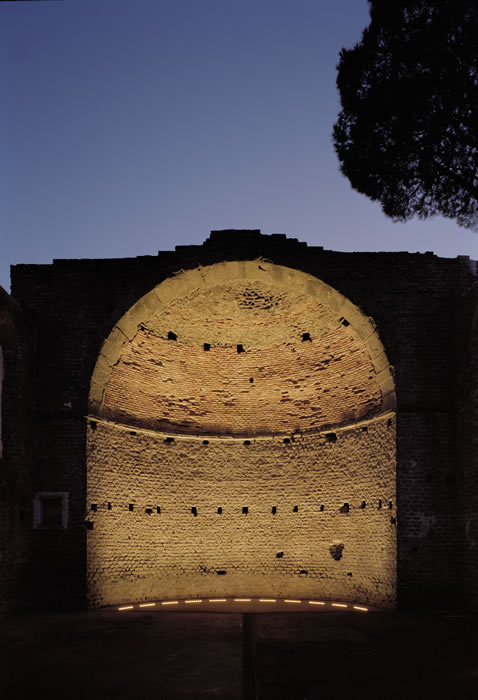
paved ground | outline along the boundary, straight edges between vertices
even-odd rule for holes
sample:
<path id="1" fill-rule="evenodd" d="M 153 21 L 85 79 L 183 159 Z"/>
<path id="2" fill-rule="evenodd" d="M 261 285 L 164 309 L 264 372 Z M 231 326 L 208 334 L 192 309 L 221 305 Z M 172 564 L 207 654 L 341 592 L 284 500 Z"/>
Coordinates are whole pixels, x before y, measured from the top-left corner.
<path id="1" fill-rule="evenodd" d="M 233 699 L 262 700 L 354 700 L 363 698 L 388 700 L 463 699 L 478 700 L 478 616 L 449 612 L 422 615 L 398 613 L 333 611 L 308 613 L 292 612 L 202 612 L 100 611 L 96 612 L 11 617 L 0 621 L 0 697 L 4 700 L 128 700 L 132 699 L 185 700 Z"/>

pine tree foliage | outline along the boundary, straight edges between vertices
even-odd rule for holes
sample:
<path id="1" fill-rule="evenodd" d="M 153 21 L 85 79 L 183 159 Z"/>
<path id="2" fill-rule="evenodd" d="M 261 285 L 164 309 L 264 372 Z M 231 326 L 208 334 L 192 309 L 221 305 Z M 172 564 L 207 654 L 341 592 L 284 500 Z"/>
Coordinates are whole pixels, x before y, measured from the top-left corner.
<path id="1" fill-rule="evenodd" d="M 395 220 L 406 221 L 414 215 L 425 218 L 438 213 L 455 220 L 459 225 L 478 230 L 478 0 L 369 0 L 371 21 L 358 44 L 352 50 L 341 50 L 337 82 L 341 97 L 342 110 L 334 127 L 334 142 L 342 171 L 356 190 L 381 203 L 384 213 Z"/>

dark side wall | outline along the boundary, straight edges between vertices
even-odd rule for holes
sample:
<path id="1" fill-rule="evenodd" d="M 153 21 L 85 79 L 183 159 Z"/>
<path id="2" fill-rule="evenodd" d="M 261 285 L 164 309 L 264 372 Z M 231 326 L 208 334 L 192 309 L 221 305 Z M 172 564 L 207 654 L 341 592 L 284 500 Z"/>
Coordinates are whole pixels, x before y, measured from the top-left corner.
<path id="1" fill-rule="evenodd" d="M 455 378 L 460 336 L 456 331 L 461 300 L 474 281 L 475 264 L 466 259 L 440 259 L 432 254 L 384 253 L 340 253 L 306 245 L 280 235 L 264 236 L 257 231 L 214 232 L 202 246 L 178 246 L 174 252 L 161 252 L 156 256 L 111 260 L 59 260 L 50 265 L 17 265 L 12 267 L 12 295 L 32 320 L 35 337 L 33 366 L 36 407 L 33 428 L 33 491 L 69 492 L 69 523 L 65 531 L 33 531 L 34 587 L 38 606 L 82 606 L 85 601 L 85 558 L 87 533 L 85 529 L 85 419 L 90 379 L 101 345 L 118 319 L 144 294 L 176 271 L 229 260 L 254 259 L 261 256 L 273 262 L 307 272 L 331 285 L 372 317 L 377 326 L 395 376 L 397 399 L 397 436 L 398 592 L 400 605 L 445 605 L 460 589 L 463 565 L 456 546 L 461 537 L 458 523 L 456 430 L 457 392 Z"/>
<path id="2" fill-rule="evenodd" d="M 478 283 L 476 283 L 465 296 L 460 307 L 457 335 L 463 340 L 460 345 L 457 363 L 458 411 L 457 452 L 459 457 L 457 479 L 458 501 L 458 517 L 460 525 L 460 538 L 457 544 L 457 550 L 461 556 L 462 592 L 464 602 L 470 607 L 478 609 Z"/>
<path id="3" fill-rule="evenodd" d="M 0 351 L 1 403 L 0 410 L 1 432 L 0 469 L 0 615 L 20 610 L 28 604 L 31 575 L 30 567 L 31 557 L 30 545 L 31 529 L 32 478 L 31 471 L 33 398 L 31 388 L 30 356 L 33 345 L 26 318 L 19 305 L 0 287 Z"/>

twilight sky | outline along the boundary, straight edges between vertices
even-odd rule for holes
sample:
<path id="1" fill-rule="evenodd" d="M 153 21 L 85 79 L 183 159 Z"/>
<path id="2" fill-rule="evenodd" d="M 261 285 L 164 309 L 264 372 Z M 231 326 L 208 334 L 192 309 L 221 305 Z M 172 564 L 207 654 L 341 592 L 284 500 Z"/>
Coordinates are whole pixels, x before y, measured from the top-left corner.
<path id="1" fill-rule="evenodd" d="M 335 83 L 339 49 L 356 43 L 368 21 L 367 0 L 54 0 L 45 2 L 0 2 L 0 284 L 9 290 L 9 264 L 48 263 L 54 258 L 92 258 L 146 255 L 173 248 L 176 244 L 201 243 L 213 228 L 260 228 L 263 233 L 281 232 L 312 244 L 343 251 L 384 250 L 433 251 L 444 258 L 465 255 L 478 259 L 478 235 L 441 218 L 395 225 L 382 214 L 379 206 L 353 191 L 339 171 L 330 133 L 340 107 Z"/>

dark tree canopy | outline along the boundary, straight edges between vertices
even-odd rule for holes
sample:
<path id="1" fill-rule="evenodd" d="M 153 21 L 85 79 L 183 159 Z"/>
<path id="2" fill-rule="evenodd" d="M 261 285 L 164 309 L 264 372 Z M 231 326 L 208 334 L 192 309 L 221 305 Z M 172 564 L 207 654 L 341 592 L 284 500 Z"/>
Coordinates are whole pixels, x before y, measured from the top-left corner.
<path id="1" fill-rule="evenodd" d="M 337 82 L 341 97 L 342 110 L 334 127 L 334 140 L 342 171 L 356 190 L 381 203 L 384 213 L 394 219 L 404 221 L 416 214 L 423 219 L 437 213 L 455 220 L 462 226 L 478 230 L 478 0 L 369 0 L 371 20 L 359 43 L 352 50 L 341 50 Z"/>

